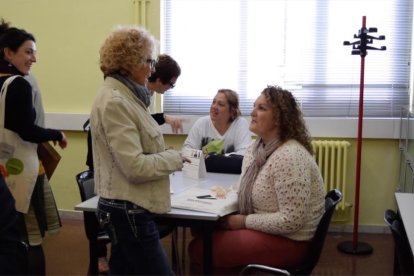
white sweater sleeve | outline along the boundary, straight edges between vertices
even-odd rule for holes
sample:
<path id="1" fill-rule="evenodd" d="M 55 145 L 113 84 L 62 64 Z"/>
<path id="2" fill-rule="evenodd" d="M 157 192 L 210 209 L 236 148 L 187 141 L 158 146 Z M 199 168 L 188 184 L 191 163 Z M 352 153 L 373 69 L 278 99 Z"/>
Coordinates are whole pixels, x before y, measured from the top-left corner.
<path id="1" fill-rule="evenodd" d="M 203 129 L 205 129 L 207 120 L 205 118 L 207 117 L 202 117 L 197 120 L 194 124 L 190 130 L 186 139 L 183 145 L 183 149 L 195 149 L 200 150 L 202 145 L 201 146 L 203 134 Z"/>

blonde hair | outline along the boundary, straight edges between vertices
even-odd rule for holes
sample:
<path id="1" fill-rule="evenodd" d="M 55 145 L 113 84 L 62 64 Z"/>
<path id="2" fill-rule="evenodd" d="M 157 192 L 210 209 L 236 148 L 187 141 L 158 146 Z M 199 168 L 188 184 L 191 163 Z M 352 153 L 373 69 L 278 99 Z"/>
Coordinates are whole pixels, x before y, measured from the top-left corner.
<path id="1" fill-rule="evenodd" d="M 230 118 L 230 122 L 232 122 L 240 116 L 241 116 L 241 112 L 239 106 L 239 98 L 237 92 L 234 91 L 230 89 L 219 89 L 217 93 L 223 93 L 225 96 L 229 105 L 230 114 L 231 114 Z"/>
<path id="2" fill-rule="evenodd" d="M 117 72 L 125 75 L 131 68 L 136 67 L 144 66 L 148 59 L 155 59 L 156 55 L 157 43 L 154 37 L 144 28 L 137 26 L 116 26 L 112 32 L 105 40 L 99 51 L 100 57 L 100 68 L 105 76 Z"/>

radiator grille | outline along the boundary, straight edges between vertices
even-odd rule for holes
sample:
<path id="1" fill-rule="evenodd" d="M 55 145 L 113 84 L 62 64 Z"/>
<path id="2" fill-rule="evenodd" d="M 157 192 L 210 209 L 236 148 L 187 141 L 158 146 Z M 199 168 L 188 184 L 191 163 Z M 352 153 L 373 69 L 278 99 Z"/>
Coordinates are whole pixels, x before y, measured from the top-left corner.
<path id="1" fill-rule="evenodd" d="M 336 141 L 314 140 L 312 144 L 314 152 L 314 157 L 320 169 L 325 184 L 325 188 L 326 192 L 336 188 L 342 192 L 343 196 L 343 200 L 337 205 L 337 209 L 343 210 L 350 205 L 346 202 L 346 194 L 347 196 L 346 187 L 347 159 L 348 149 L 350 147 L 350 143 L 346 141 Z"/>

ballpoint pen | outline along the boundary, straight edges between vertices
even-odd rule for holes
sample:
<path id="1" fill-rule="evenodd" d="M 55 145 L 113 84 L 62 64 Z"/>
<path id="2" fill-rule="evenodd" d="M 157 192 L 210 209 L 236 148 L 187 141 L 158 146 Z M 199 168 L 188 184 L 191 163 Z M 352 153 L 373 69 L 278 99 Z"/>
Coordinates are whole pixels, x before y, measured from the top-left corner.
<path id="1" fill-rule="evenodd" d="M 199 195 L 201 196 L 197 196 L 196 198 L 201 199 L 216 199 L 216 198 L 210 195 Z"/>

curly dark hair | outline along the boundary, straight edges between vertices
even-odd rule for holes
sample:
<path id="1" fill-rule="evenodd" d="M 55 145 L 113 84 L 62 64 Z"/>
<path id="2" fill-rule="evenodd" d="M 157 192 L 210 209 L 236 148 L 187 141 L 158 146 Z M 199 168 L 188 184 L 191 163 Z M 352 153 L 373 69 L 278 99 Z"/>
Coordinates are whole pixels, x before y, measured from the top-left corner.
<path id="1" fill-rule="evenodd" d="M 280 136 L 281 141 L 284 142 L 290 139 L 294 139 L 304 146 L 310 154 L 313 154 L 313 149 L 311 143 L 311 137 L 307 128 L 301 111 L 293 94 L 289 91 L 285 90 L 278 86 L 269 86 L 263 90 L 261 94 L 264 95 L 267 100 L 272 107 L 275 115 L 275 121 L 278 123 Z"/>

